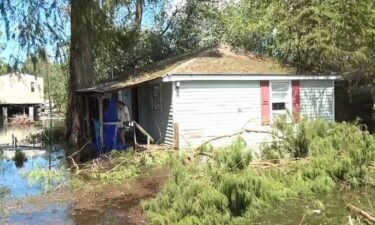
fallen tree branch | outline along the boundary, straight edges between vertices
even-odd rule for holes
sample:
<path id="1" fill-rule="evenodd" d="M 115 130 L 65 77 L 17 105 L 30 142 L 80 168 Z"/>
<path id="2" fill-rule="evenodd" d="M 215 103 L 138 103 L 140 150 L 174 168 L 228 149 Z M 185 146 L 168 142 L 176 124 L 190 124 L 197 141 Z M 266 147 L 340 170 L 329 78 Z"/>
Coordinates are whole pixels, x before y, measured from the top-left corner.
<path id="1" fill-rule="evenodd" d="M 204 146 L 211 142 L 221 139 L 226 138 L 230 138 L 236 136 L 238 136 L 244 133 L 255 133 L 268 134 L 274 136 L 274 137 L 282 139 L 283 137 L 280 136 L 271 131 L 252 130 L 251 130 L 252 129 L 244 129 L 240 131 L 232 134 L 228 134 L 220 136 L 215 137 L 204 142 L 194 151 L 198 151 Z"/>
<path id="2" fill-rule="evenodd" d="M 302 218 L 299 224 L 300 225 L 302 225 L 307 214 L 308 213 L 305 213 Z"/>
<path id="3" fill-rule="evenodd" d="M 83 150 L 84 150 L 84 148 L 92 141 L 89 141 L 85 143 L 80 149 L 69 156 L 68 155 L 68 159 L 70 157 L 72 157 L 76 155 Z"/>
<path id="4" fill-rule="evenodd" d="M 69 156 L 67 158 L 71 160 L 73 163 L 73 164 L 77 170 L 76 174 L 77 173 L 78 173 L 80 168 L 79 167 L 77 163 L 75 161 L 73 157 L 74 156 L 76 155 L 84 149 L 85 149 L 85 147 L 91 142 L 89 141 L 87 142 L 83 145 L 81 149 L 75 152 Z"/>
<path id="5" fill-rule="evenodd" d="M 126 160 L 124 160 L 122 161 L 115 166 L 111 169 L 105 172 L 108 173 L 109 173 L 115 170 L 125 163 L 129 162 Z"/>
<path id="6" fill-rule="evenodd" d="M 70 156 L 66 158 L 69 158 L 73 163 L 73 164 L 77 170 L 76 174 L 77 173 L 78 173 L 80 168 L 79 167 L 77 163 L 75 161 L 73 157 Z"/>
<path id="7" fill-rule="evenodd" d="M 277 167 L 282 166 L 287 164 L 283 163 L 279 163 L 264 161 L 260 161 L 258 162 L 254 162 L 250 163 L 250 166 L 255 167 Z"/>
<path id="8" fill-rule="evenodd" d="M 364 220 L 367 224 L 371 225 L 375 225 L 375 217 L 369 213 L 351 204 L 347 204 L 346 207 L 346 208 L 357 216 L 364 218 Z"/>

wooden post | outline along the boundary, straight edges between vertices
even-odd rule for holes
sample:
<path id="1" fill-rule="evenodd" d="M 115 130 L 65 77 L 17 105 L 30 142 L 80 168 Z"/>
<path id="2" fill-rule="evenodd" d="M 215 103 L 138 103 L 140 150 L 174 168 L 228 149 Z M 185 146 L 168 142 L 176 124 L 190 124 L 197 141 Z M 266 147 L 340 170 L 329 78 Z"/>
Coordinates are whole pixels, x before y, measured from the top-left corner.
<path id="1" fill-rule="evenodd" d="M 2 114 L 3 124 L 7 124 L 8 122 L 8 111 L 6 106 L 3 106 L 2 109 Z"/>
<path id="2" fill-rule="evenodd" d="M 85 96 L 85 103 L 86 119 L 86 123 L 87 131 L 86 129 L 88 139 L 91 139 L 91 134 L 90 123 L 90 119 L 89 104 L 89 96 Z"/>
<path id="3" fill-rule="evenodd" d="M 136 128 L 134 124 L 133 127 L 133 131 L 134 145 L 134 152 L 137 146 L 137 141 L 136 132 Z"/>
<path id="4" fill-rule="evenodd" d="M 98 100 L 99 100 L 99 120 L 100 126 L 99 124 L 100 128 L 100 141 L 102 147 L 103 145 L 104 139 L 103 130 L 104 132 L 103 125 L 103 96 L 100 96 Z"/>
<path id="5" fill-rule="evenodd" d="M 34 106 L 29 106 L 29 116 L 32 121 L 34 121 Z"/>
<path id="6" fill-rule="evenodd" d="M 15 138 L 13 133 L 12 135 L 12 146 L 14 150 L 15 148 Z"/>
<path id="7" fill-rule="evenodd" d="M 174 123 L 174 148 L 178 150 L 180 146 L 179 139 L 179 123 Z"/>

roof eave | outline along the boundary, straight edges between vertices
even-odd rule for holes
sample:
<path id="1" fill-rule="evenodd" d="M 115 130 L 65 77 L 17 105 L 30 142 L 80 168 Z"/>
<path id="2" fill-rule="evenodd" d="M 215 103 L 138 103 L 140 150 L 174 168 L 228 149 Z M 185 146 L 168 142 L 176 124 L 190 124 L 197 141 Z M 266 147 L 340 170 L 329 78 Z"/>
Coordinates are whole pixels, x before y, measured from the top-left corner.
<path id="1" fill-rule="evenodd" d="M 158 81 L 160 79 L 161 82 L 164 76 L 163 77 L 159 77 L 145 80 L 139 82 L 129 83 L 131 84 L 116 85 L 116 82 L 112 82 L 108 85 L 98 85 L 97 87 L 93 87 L 89 88 L 76 90 L 75 93 L 80 94 L 100 94 L 111 93 L 125 89 L 134 87 L 139 86 L 145 83 L 154 82 Z"/>
<path id="2" fill-rule="evenodd" d="M 252 74 L 169 74 L 163 78 L 163 82 L 184 81 L 200 81 L 207 80 L 205 81 L 224 80 L 245 80 L 249 81 L 268 80 L 343 80 L 342 76 L 338 75 L 309 75 L 303 74 L 305 75 L 291 74 L 257 74 Z"/>

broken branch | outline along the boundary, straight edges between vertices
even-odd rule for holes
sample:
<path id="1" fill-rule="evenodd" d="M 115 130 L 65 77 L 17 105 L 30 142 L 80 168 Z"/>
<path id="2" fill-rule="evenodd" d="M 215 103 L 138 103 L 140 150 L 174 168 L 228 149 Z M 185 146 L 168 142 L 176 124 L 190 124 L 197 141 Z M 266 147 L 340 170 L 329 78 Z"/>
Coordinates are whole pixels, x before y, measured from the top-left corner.
<path id="1" fill-rule="evenodd" d="M 358 216 L 359 216 L 365 219 L 364 221 L 368 224 L 370 225 L 374 225 L 375 223 L 375 217 L 369 213 L 351 204 L 347 204 L 346 207 L 347 209 Z"/>

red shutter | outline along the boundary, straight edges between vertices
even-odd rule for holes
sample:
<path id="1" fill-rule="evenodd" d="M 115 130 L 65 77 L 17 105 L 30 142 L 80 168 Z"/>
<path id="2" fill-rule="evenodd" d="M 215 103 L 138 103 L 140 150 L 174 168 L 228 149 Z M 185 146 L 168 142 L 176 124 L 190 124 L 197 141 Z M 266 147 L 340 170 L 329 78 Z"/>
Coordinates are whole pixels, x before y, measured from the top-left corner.
<path id="1" fill-rule="evenodd" d="M 266 125 L 270 124 L 270 94 L 269 81 L 262 81 L 260 82 L 261 92 L 261 117 L 262 125 Z"/>
<path id="2" fill-rule="evenodd" d="M 293 120 L 294 122 L 298 122 L 300 118 L 300 108 L 301 110 L 300 101 L 300 81 L 292 81 L 292 108 Z"/>

